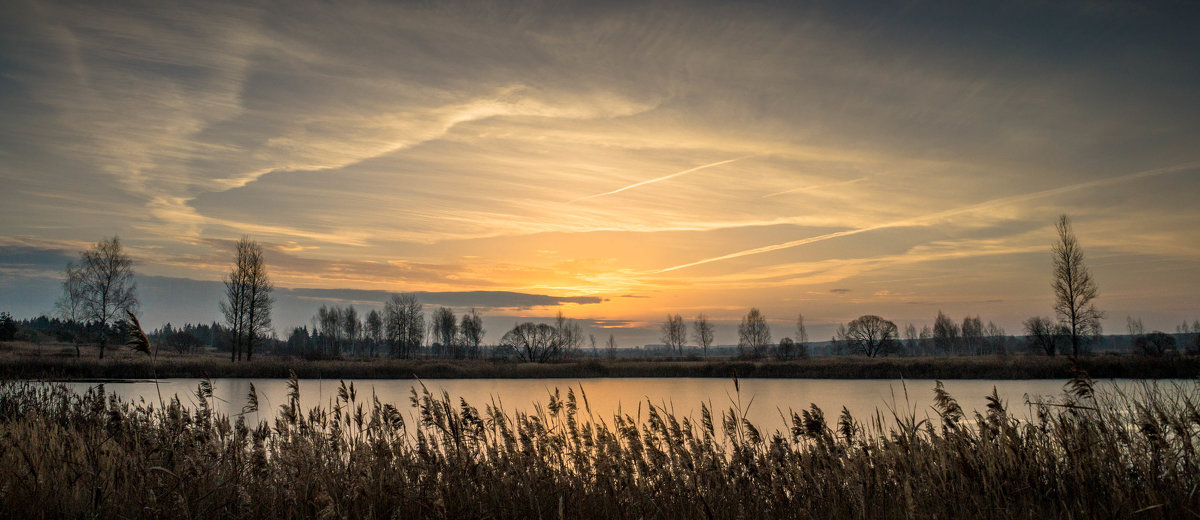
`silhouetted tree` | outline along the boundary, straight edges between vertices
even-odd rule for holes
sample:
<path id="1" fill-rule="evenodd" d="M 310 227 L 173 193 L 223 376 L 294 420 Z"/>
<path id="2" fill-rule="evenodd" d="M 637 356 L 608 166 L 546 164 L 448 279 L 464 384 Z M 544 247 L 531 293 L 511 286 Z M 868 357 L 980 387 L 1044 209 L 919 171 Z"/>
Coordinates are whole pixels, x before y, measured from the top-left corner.
<path id="1" fill-rule="evenodd" d="M 458 334 L 458 328 L 457 319 L 452 309 L 445 307 L 440 307 L 435 310 L 430 318 L 430 326 L 433 336 L 434 355 L 440 357 L 458 358 L 462 357 L 457 344 Z"/>
<path id="2" fill-rule="evenodd" d="M 56 312 L 63 322 L 59 332 L 70 339 L 75 349 L 77 359 L 81 357 L 80 341 L 86 332 L 86 326 L 85 321 L 87 320 L 83 288 L 82 271 L 68 268 L 62 285 L 63 293 L 55 303 Z"/>
<path id="3" fill-rule="evenodd" d="M 913 324 L 910 323 L 906 325 L 904 334 L 905 338 L 905 349 L 909 355 L 913 355 L 917 354 L 920 348 L 919 345 L 919 334 L 916 328 Z"/>
<path id="4" fill-rule="evenodd" d="M 714 340 L 714 330 L 712 325 L 705 314 L 701 313 L 695 319 L 693 323 L 693 338 L 702 351 L 704 356 L 707 357 L 707 350 L 712 344 Z"/>
<path id="5" fill-rule="evenodd" d="M 989 321 L 987 325 L 984 329 L 984 343 L 988 352 L 996 354 L 1007 354 L 1007 336 L 1004 329 Z"/>
<path id="6" fill-rule="evenodd" d="M 132 259 L 123 252 L 118 236 L 102 240 L 86 251 L 82 251 L 79 264 L 67 264 L 66 277 L 81 299 L 84 322 L 94 322 L 100 331 L 99 346 L 99 357 L 103 359 L 109 332 L 109 326 L 138 307 Z"/>
<path id="7" fill-rule="evenodd" d="M 869 357 L 875 357 L 881 354 L 885 354 L 894 350 L 898 331 L 897 326 L 892 322 L 875 315 L 864 315 L 850 322 L 846 329 L 842 340 L 846 342 L 847 348 L 852 352 L 865 355 Z"/>
<path id="8" fill-rule="evenodd" d="M 1064 327 L 1045 317 L 1031 317 L 1024 322 L 1025 333 L 1030 350 L 1052 357 L 1056 355 L 1059 345 L 1067 333 Z"/>
<path id="9" fill-rule="evenodd" d="M 606 346 L 608 353 L 609 358 L 612 359 L 616 357 L 617 347 L 617 343 L 614 336 L 611 333 L 606 343 Z"/>
<path id="10" fill-rule="evenodd" d="M 739 356 L 754 359 L 761 359 L 765 354 L 767 349 L 771 344 L 771 332 L 765 318 L 757 308 L 751 308 L 742 320 L 738 327 L 739 341 Z"/>
<path id="11" fill-rule="evenodd" d="M 1145 356 L 1160 357 L 1166 354 L 1176 352 L 1177 348 L 1177 344 L 1174 337 L 1160 331 L 1155 331 L 1143 336 L 1139 336 L 1135 341 L 1134 345 L 1136 351 Z"/>
<path id="12" fill-rule="evenodd" d="M 798 313 L 796 323 L 796 331 L 795 344 L 796 352 L 795 357 L 800 358 L 806 358 L 809 356 L 808 347 L 809 336 L 808 335 L 805 323 L 804 315 L 802 313 Z"/>
<path id="13" fill-rule="evenodd" d="M 683 352 L 683 347 L 686 341 L 687 333 L 686 325 L 681 315 L 677 314 L 674 315 L 668 314 L 666 320 L 661 327 L 661 339 L 671 350 L 676 352 L 681 356 Z"/>
<path id="14" fill-rule="evenodd" d="M 546 324 L 537 324 L 526 322 L 517 325 L 502 337 L 501 346 L 521 361 L 542 363 L 559 359 L 563 354 L 563 346 L 564 337 L 556 328 Z"/>
<path id="15" fill-rule="evenodd" d="M 581 326 L 576 320 L 566 318 L 561 310 L 557 313 L 554 329 L 559 336 L 560 342 L 561 352 L 558 356 L 565 357 L 571 357 L 577 354 L 584 340 L 584 334 Z"/>
<path id="16" fill-rule="evenodd" d="M 410 293 L 393 295 L 385 304 L 384 311 L 384 320 L 385 334 L 393 357 L 402 358 L 408 358 L 413 356 L 419 351 L 424 335 L 424 321 L 422 304 L 417 301 L 416 296 Z"/>
<path id="17" fill-rule="evenodd" d="M 947 316 L 939 309 L 933 328 L 933 340 L 935 348 L 942 353 L 954 353 L 958 350 L 959 340 L 959 327 Z"/>
<path id="18" fill-rule="evenodd" d="M 462 315 L 459 328 L 462 339 L 461 343 L 467 348 L 467 356 L 473 359 L 480 357 L 480 349 L 485 333 L 481 316 L 479 316 L 473 307 L 469 313 Z"/>
<path id="19" fill-rule="evenodd" d="M 977 316 L 973 318 L 969 316 L 964 318 L 961 329 L 961 335 L 964 351 L 968 354 L 972 354 L 977 355 L 982 353 L 983 347 L 983 327 L 981 319 Z"/>
<path id="20" fill-rule="evenodd" d="M 928 325 L 924 325 L 921 330 L 918 337 L 918 343 L 922 354 L 928 354 L 932 351 L 934 343 L 933 338 L 934 337 L 932 329 Z"/>
<path id="21" fill-rule="evenodd" d="M 18 328 L 15 321 L 9 312 L 0 312 L 0 341 L 11 341 L 15 340 Z"/>
<path id="22" fill-rule="evenodd" d="M 367 315 L 364 323 L 365 335 L 368 346 L 368 355 L 374 358 L 377 354 L 377 348 L 382 343 L 384 336 L 383 320 L 381 315 L 378 310 L 372 309 Z"/>
<path id="23" fill-rule="evenodd" d="M 797 358 L 797 349 L 795 341 L 788 337 L 781 339 L 776 349 L 776 358 L 782 361 L 791 360 Z"/>
<path id="24" fill-rule="evenodd" d="M 226 291 L 226 298 L 219 305 L 232 334 L 231 361 L 240 360 L 244 351 L 247 360 L 251 359 L 255 345 L 260 337 L 269 332 L 272 285 L 267 274 L 261 245 L 244 235 L 235 245 L 235 254 L 234 265 L 225 281 Z"/>
<path id="25" fill-rule="evenodd" d="M 1098 289 L 1084 263 L 1083 253 L 1073 232 L 1069 217 L 1062 214 L 1056 226 L 1059 238 L 1052 248 L 1054 281 L 1052 285 L 1054 289 L 1056 298 L 1055 310 L 1060 320 L 1067 328 L 1073 356 L 1078 356 L 1083 343 L 1092 337 L 1100 335 L 1103 313 L 1095 308 L 1093 301 L 1098 295 Z"/>

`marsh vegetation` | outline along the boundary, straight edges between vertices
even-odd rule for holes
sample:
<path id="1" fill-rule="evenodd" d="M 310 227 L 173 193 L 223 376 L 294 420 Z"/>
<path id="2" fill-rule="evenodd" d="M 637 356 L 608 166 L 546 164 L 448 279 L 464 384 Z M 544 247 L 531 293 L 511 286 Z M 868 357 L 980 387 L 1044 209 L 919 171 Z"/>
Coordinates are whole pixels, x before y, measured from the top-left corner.
<path id="1" fill-rule="evenodd" d="M 601 418 L 592 413 L 586 395 L 570 390 L 550 394 L 547 404 L 529 413 L 508 411 L 494 402 L 480 407 L 426 390 L 413 391 L 407 408 L 381 402 L 344 383 L 328 406 L 301 409 L 298 382 L 291 378 L 289 396 L 269 421 L 258 422 L 257 398 L 232 417 L 215 411 L 211 385 L 200 383 L 193 408 L 176 399 L 154 404 L 123 402 L 98 388 L 81 394 L 60 385 L 4 381 L 0 390 L 0 508 L 13 516 L 98 517 L 588 517 L 993 517 L 1181 517 L 1200 510 L 1199 396 L 1194 387 L 1165 389 L 1147 386 L 1133 392 L 1099 390 L 1080 372 L 1057 399 L 1033 404 L 1033 415 L 1019 419 L 998 396 L 989 396 L 985 411 L 969 414 L 938 384 L 934 391 L 936 416 L 926 419 L 900 408 L 868 418 L 816 408 L 789 411 L 787 431 L 764 431 L 745 419 L 745 401 L 718 410 L 704 404 L 698 417 L 680 417 L 649 401 L 634 411 Z"/>

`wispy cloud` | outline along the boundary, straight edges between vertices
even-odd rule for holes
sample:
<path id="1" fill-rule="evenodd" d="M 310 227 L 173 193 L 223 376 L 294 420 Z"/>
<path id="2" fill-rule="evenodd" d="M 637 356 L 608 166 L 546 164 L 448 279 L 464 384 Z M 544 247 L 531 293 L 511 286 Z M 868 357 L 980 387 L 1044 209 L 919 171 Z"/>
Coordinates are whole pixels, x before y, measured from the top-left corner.
<path id="1" fill-rule="evenodd" d="M 1200 167 L 1200 162 L 1193 162 L 1173 166 L 1137 172 L 1110 178 L 1073 184 L 1056 188 L 1012 196 L 999 198 L 983 202 L 880 224 L 811 237 L 736 252 L 677 265 L 659 270 L 657 273 L 665 273 L 711 263 L 786 249 L 842 237 L 850 236 L 882 229 L 930 224 L 949 217 L 1025 202 L 1035 199 L 1077 191 L 1133 181 L 1150 177 L 1193 170 Z"/>

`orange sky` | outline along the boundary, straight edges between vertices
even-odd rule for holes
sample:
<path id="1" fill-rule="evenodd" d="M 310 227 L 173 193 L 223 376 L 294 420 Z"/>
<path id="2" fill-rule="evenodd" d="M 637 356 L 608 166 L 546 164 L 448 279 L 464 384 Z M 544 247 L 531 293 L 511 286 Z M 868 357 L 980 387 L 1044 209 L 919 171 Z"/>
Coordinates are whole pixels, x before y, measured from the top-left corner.
<path id="1" fill-rule="evenodd" d="M 560 310 L 580 319 L 622 321 L 627 343 L 653 342 L 662 315 L 707 313 L 724 324 L 718 342 L 734 342 L 730 327 L 751 306 L 760 306 L 784 336 L 800 311 L 823 339 L 835 325 L 866 313 L 922 325 L 942 309 L 956 317 L 978 314 L 1017 333 L 1024 317 L 1051 314 L 1049 248 L 1057 215 L 1070 214 L 1101 291 L 1109 332 L 1118 331 L 1129 314 L 1163 330 L 1198 317 L 1200 189 L 1199 43 L 1179 12 L 1000 5 L 990 12 L 946 5 L 860 10 L 850 6 L 733 6 L 699 3 L 509 5 L 505 7 L 442 3 L 427 9 L 372 3 L 271 6 L 160 4 L 139 8 L 15 1 L 5 4 L 0 66 L 0 172 L 6 185 L 0 201 L 0 284 L 53 277 L 62 266 L 27 259 L 36 251 L 74 252 L 105 236 L 119 233 L 147 275 L 218 281 L 228 267 L 231 241 L 244 234 L 265 243 L 274 280 L 280 287 L 448 292 L 486 290 L 570 297 L 595 296 L 600 303 L 566 304 Z M 560 307 L 491 308 L 491 316 L 551 316 Z M 304 320 L 287 314 L 275 320 L 281 329 Z"/>

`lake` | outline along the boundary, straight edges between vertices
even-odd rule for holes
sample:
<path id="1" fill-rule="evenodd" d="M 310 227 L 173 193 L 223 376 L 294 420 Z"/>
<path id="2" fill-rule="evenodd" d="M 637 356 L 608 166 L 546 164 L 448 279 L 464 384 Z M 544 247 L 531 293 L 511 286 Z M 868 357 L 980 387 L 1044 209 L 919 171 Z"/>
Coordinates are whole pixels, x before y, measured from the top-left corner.
<path id="1" fill-rule="evenodd" d="M 466 379 L 424 380 L 424 384 L 438 396 L 445 390 L 457 404 L 459 397 L 481 410 L 494 401 L 509 411 L 533 412 L 537 403 L 545 405 L 556 388 L 564 398 L 569 387 L 578 395 L 582 387 L 593 415 L 611 424 L 612 415 L 619 411 L 638 417 L 639 406 L 645 418 L 646 401 L 672 409 L 677 416 L 700 418 L 700 403 L 710 403 L 715 411 L 727 409 L 740 398 L 749 420 L 765 432 L 789 427 L 783 417 L 815 404 L 824 411 L 827 421 L 834 423 L 844 405 L 859 422 L 867 422 L 878 410 L 890 418 L 889 405 L 900 411 L 915 411 L 918 418 L 932 417 L 935 380 L 740 379 L 740 393 L 735 391 L 733 380 L 705 378 L 597 378 L 589 379 Z M 1065 380 L 949 380 L 942 383 L 967 413 L 983 409 L 994 386 L 1013 416 L 1023 419 L 1032 415 L 1025 400 L 1061 396 Z M 238 413 L 246 403 L 252 383 L 256 389 L 261 407 L 256 419 L 271 420 L 287 398 L 287 379 L 212 379 L 213 389 L 219 411 Z M 357 388 L 358 402 L 369 406 L 373 392 L 381 402 L 393 404 L 407 413 L 410 393 L 419 383 L 412 379 L 376 380 L 346 380 Z M 337 393 L 339 380 L 300 380 L 301 407 L 306 410 L 319 405 L 328 406 Z M 103 383 L 105 390 L 129 401 L 158 402 L 155 384 L 147 381 Z M 177 394 L 185 405 L 194 407 L 199 379 L 166 379 L 158 382 L 164 401 Z M 1134 389 L 1144 383 L 1136 380 L 1097 380 L 1097 389 Z M 1196 380 L 1161 380 L 1149 383 L 1166 389 L 1179 384 L 1194 388 Z M 66 383 L 80 393 L 99 383 Z"/>

